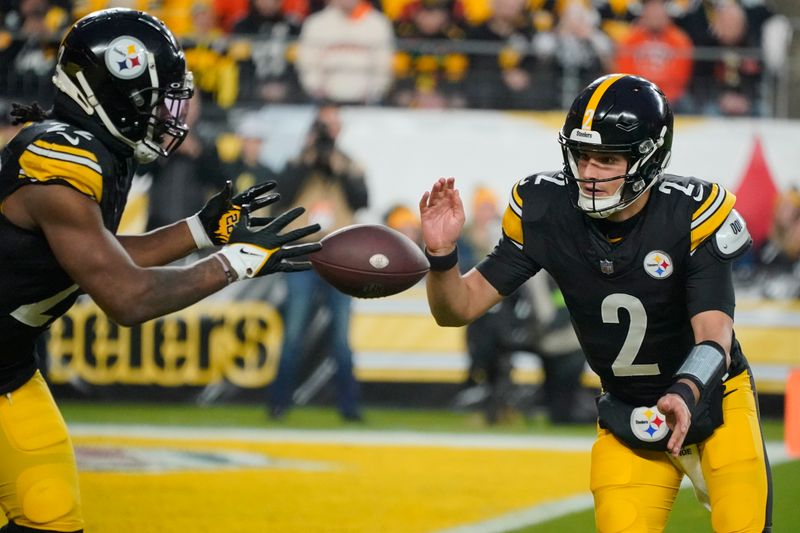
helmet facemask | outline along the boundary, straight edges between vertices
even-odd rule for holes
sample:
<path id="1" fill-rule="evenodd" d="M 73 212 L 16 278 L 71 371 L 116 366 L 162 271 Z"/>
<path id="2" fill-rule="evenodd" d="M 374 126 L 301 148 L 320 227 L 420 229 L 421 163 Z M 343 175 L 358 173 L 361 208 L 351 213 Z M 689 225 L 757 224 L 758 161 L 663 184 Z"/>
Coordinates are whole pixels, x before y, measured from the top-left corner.
<path id="1" fill-rule="evenodd" d="M 160 156 L 166 157 L 177 149 L 188 134 L 189 128 L 186 119 L 193 91 L 192 72 L 187 72 L 184 81 L 164 91 L 147 91 L 131 96 L 135 100 L 148 98 L 147 92 L 152 92 L 150 96 L 156 103 L 150 109 L 150 113 L 142 112 L 143 121 L 146 125 L 146 131 L 143 138 L 134 149 L 134 154 L 139 161 L 143 163 L 141 156 L 153 160 Z"/>
<path id="2" fill-rule="evenodd" d="M 665 126 L 657 140 L 647 139 L 634 145 L 610 145 L 596 144 L 568 139 L 561 134 L 559 140 L 561 144 L 566 173 L 572 193 L 571 197 L 574 205 L 593 218 L 605 218 L 629 206 L 646 192 L 661 175 L 668 162 L 669 152 L 661 156 L 662 162 L 656 161 L 667 130 Z M 615 154 L 623 156 L 628 162 L 626 173 L 614 177 L 585 179 L 580 174 L 578 164 L 582 153 L 605 154 Z M 614 182 L 621 181 L 613 195 L 596 196 L 593 192 L 589 195 L 580 184 L 590 184 Z"/>

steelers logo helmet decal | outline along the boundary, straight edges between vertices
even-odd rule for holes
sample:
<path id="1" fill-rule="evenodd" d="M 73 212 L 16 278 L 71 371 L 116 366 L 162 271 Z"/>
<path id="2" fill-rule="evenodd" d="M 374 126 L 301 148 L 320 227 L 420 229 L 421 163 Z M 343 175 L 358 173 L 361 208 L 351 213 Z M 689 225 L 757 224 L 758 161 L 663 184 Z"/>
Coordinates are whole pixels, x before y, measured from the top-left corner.
<path id="1" fill-rule="evenodd" d="M 141 75 L 147 69 L 147 51 L 142 42 L 131 36 L 120 36 L 113 40 L 109 45 L 105 54 L 105 59 L 106 65 L 110 73 L 114 76 L 121 79 L 128 80 L 133 79 Z"/>
<path id="2" fill-rule="evenodd" d="M 654 250 L 646 255 L 643 262 L 643 266 L 648 275 L 656 279 L 666 279 L 673 273 L 673 262 L 670 256 L 664 252 L 659 250 Z"/>
<path id="3" fill-rule="evenodd" d="M 656 442 L 664 438 L 667 434 L 669 430 L 665 417 L 656 407 L 637 407 L 631 412 L 630 423 L 633 434 L 640 440 L 646 442 Z"/>

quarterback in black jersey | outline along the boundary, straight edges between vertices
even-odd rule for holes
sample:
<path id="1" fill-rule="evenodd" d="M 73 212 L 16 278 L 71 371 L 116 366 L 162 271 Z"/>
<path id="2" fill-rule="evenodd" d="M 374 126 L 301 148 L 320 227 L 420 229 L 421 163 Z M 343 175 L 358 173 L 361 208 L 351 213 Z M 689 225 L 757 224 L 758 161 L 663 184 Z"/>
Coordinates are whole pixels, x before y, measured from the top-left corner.
<path id="1" fill-rule="evenodd" d="M 454 179 L 439 179 L 420 201 L 423 235 L 432 270 L 426 283 L 431 312 L 441 326 L 460 326 L 475 319 L 543 268 L 552 275 L 561 289 L 587 361 L 600 378 L 603 390 L 598 400 L 598 436 L 592 450 L 590 486 L 594 496 L 596 527 L 601 532 L 662 532 L 684 474 L 690 477 L 699 500 L 710 509 L 714 532 L 771 532 L 771 482 L 750 369 L 733 331 L 734 295 L 730 263 L 752 244 L 745 223 L 734 207 L 736 197 L 719 184 L 663 173 L 672 152 L 673 118 L 668 102 L 659 88 L 645 79 L 616 73 L 594 81 L 576 97 L 558 137 L 565 162 L 561 171 L 535 173 L 515 183 L 503 221 L 503 237 L 493 251 L 470 272 L 459 275 L 455 243 L 466 218 Z"/>
<path id="2" fill-rule="evenodd" d="M 188 133 L 184 118 L 193 91 L 192 76 L 174 36 L 161 21 L 144 13 L 123 8 L 95 12 L 75 23 L 61 42 L 53 81 L 57 90 L 53 108 L 49 113 L 36 106 L 17 106 L 12 115 L 25 126 L 0 154 L 0 430 L 0 506 L 9 522 L 0 532 L 83 531 L 83 526 L 74 453 L 63 419 L 35 362 L 34 347 L 37 336 L 72 305 L 81 292 L 90 295 L 106 314 L 121 325 L 133 325 L 185 307 L 239 279 L 310 268 L 310 263 L 292 259 L 319 249 L 319 243 L 292 244 L 320 229 L 315 225 L 279 233 L 304 211 L 299 207 L 271 219 L 250 217 L 250 213 L 279 199 L 271 181 L 232 197 L 230 183 L 194 216 L 140 236 L 115 236 L 137 164 L 171 154 Z M 217 253 L 183 268 L 164 266 L 200 248 L 222 246 Z"/>

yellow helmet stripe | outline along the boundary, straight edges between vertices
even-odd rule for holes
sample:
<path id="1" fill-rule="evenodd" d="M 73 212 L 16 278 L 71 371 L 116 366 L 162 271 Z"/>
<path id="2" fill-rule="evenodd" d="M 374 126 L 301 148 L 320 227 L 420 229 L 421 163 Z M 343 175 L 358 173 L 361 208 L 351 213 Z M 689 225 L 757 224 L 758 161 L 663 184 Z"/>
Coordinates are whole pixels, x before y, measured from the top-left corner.
<path id="1" fill-rule="evenodd" d="M 584 114 L 582 124 L 582 129 L 587 130 L 591 130 L 593 121 L 597 107 L 602 97 L 611 85 L 621 78 L 626 76 L 626 74 L 616 74 L 610 76 L 597 87 L 587 105 Z"/>

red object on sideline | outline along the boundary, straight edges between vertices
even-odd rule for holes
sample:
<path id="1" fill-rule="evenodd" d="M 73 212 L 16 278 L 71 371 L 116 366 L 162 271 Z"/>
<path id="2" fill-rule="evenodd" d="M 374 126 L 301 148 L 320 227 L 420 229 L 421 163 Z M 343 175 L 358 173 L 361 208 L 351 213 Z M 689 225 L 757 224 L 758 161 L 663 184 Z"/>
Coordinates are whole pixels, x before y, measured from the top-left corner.
<path id="1" fill-rule="evenodd" d="M 756 247 L 764 243 L 770 232 L 775 205 L 778 195 L 778 190 L 774 182 L 771 171 L 766 160 L 760 138 L 756 136 L 749 164 L 735 192 L 737 198 L 735 209 L 744 217 L 750 234 Z"/>

